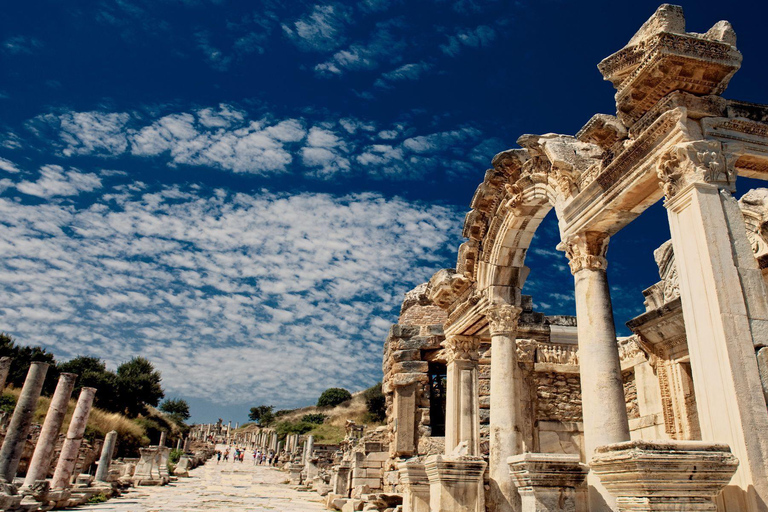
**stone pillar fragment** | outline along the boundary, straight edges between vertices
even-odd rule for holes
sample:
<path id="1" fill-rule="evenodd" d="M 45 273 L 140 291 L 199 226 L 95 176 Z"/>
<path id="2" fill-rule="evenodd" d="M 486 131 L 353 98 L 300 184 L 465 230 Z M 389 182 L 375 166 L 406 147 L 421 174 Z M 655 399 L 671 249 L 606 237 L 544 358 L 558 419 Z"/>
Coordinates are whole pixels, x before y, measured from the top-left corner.
<path id="1" fill-rule="evenodd" d="M 463 512 L 485 512 L 483 484 L 483 475 L 487 464 L 479 457 L 449 457 L 438 455 L 428 456 L 425 462 L 425 468 L 430 485 L 430 512 L 452 511 Z"/>
<path id="2" fill-rule="evenodd" d="M 159 447 L 161 448 L 165 447 L 167 436 L 167 435 L 166 431 L 161 431 L 160 438 L 158 444 Z"/>
<path id="3" fill-rule="evenodd" d="M 0 393 L 5 387 L 6 381 L 8 376 L 12 360 L 12 358 L 6 356 L 0 358 Z"/>
<path id="4" fill-rule="evenodd" d="M 413 461 L 405 461 L 398 464 L 398 468 L 400 476 L 400 481 L 403 487 L 403 512 L 430 512 L 430 485 L 424 464 Z"/>
<path id="5" fill-rule="evenodd" d="M 23 485 L 24 488 L 31 488 L 37 480 L 46 480 L 49 471 L 57 438 L 67 412 L 69 401 L 78 375 L 71 373 L 61 373 L 40 433 Z"/>
<path id="6" fill-rule="evenodd" d="M 521 385 L 521 371 L 517 362 L 516 334 L 518 320 L 521 309 L 511 305 L 496 305 L 486 311 L 491 337 L 490 413 L 489 468 L 490 489 L 489 498 L 494 512 L 512 512 L 519 509 L 520 499 L 516 488 L 509 476 L 508 458 L 522 452 L 520 417 Z"/>
<path id="7" fill-rule="evenodd" d="M 593 471 L 598 474 L 605 487 L 617 497 L 618 510 L 624 512 L 660 512 L 675 511 L 698 512 L 714 512 L 718 510 L 714 499 L 730 481 L 739 463 L 731 453 L 727 445 L 698 441 L 642 441 L 638 440 L 597 448 L 589 464 Z"/>
<path id="8" fill-rule="evenodd" d="M 447 352 L 446 426 L 445 445 L 446 455 L 452 454 L 460 444 L 466 444 L 466 448 L 462 450 L 465 455 L 478 455 L 480 438 L 479 431 L 479 398 L 478 377 L 479 339 L 473 336 L 448 336 L 443 344 Z"/>
<path id="9" fill-rule="evenodd" d="M 61 451 L 51 484 L 51 489 L 67 489 L 70 485 L 71 478 L 77 462 L 80 447 L 96 391 L 94 388 L 84 387 L 81 391 L 73 415 L 71 419 L 66 438 L 62 447 Z"/>
<path id="10" fill-rule="evenodd" d="M 536 453 L 525 453 L 508 458 L 508 462 L 511 479 L 517 487 L 521 498 L 521 512 L 576 512 L 576 488 L 582 484 L 589 471 L 586 465 L 580 463 L 580 455 L 574 455 Z"/>
<path id="11" fill-rule="evenodd" d="M 107 482 L 109 470 L 115 448 L 117 437 L 117 432 L 113 430 L 108 433 L 105 438 L 100 457 L 97 470 L 95 476 L 95 481 Z"/>
<path id="12" fill-rule="evenodd" d="M 768 326 L 768 292 L 747 236 L 742 212 L 730 192 L 734 187 L 735 174 L 732 168 L 732 159 L 723 154 L 720 143 L 712 141 L 693 141 L 672 146 L 660 159 L 657 172 L 663 183 L 677 270 L 702 440 L 728 444 L 740 463 L 735 476 L 718 499 L 725 511 L 768 511 L 768 416 L 755 350 L 765 343 Z"/>
<path id="13" fill-rule="evenodd" d="M 16 474 L 23 450 L 31 425 L 32 420 L 49 365 L 42 362 L 32 362 L 28 371 L 27 376 L 6 432 L 6 436 L 0 449 L 0 478 L 8 483 L 12 482 Z"/>
<path id="14" fill-rule="evenodd" d="M 630 436 L 625 397 L 609 287 L 606 273 L 607 265 L 606 255 L 609 239 L 607 234 L 599 232 L 587 232 L 569 236 L 559 247 L 565 250 L 574 279 L 577 321 L 585 448 L 586 458 L 590 458 L 596 447 L 629 440 Z M 594 475 L 588 476 L 590 510 L 594 512 L 615 509 L 615 498 L 606 491 Z"/>

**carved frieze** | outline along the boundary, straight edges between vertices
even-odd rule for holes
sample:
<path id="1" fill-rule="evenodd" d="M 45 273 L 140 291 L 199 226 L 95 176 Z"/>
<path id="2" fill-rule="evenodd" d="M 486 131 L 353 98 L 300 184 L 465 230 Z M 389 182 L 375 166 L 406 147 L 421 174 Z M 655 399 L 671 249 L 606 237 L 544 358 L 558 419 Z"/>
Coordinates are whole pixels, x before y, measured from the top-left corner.
<path id="1" fill-rule="evenodd" d="M 607 262 L 606 255 L 610 238 L 606 233 L 591 231 L 569 236 L 558 245 L 558 249 L 565 251 L 572 274 L 575 274 L 583 269 L 600 270 L 606 270 L 607 266 Z"/>
<path id="2" fill-rule="evenodd" d="M 720 142 L 699 140 L 677 144 L 668 149 L 660 158 L 657 167 L 657 174 L 661 182 L 661 186 L 668 200 L 675 196 L 678 192 L 693 183 L 709 183 L 731 191 L 735 190 L 735 174 L 733 168 L 733 161 L 728 161 L 723 153 Z"/>

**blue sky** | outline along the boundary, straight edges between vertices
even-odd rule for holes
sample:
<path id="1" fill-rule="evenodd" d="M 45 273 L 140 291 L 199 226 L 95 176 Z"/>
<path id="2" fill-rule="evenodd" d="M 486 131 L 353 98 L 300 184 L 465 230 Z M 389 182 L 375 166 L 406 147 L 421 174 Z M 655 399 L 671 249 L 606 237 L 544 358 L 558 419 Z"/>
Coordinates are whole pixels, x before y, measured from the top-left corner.
<path id="1" fill-rule="evenodd" d="M 135 355 L 147 356 L 162 370 L 167 393 L 190 401 L 194 421 L 244 420 L 250 406 L 268 403 L 281 408 L 310 404 L 328 386 L 362 390 L 381 379 L 381 348 L 390 324 L 396 320 L 403 293 L 442 268 L 454 266 L 464 212 L 494 153 L 510 148 L 521 133 L 574 133 L 595 113 L 614 113 L 613 88 L 599 76 L 595 64 L 624 45 L 658 3 L 458 0 L 323 2 L 200 0 L 84 0 L 76 2 L 34 1 L 6 4 L 0 28 L 0 285 L 5 298 L 0 308 L 0 327 L 25 344 L 43 344 L 63 360 L 79 355 L 97 355 L 113 367 Z M 641 290 L 659 280 L 651 252 L 669 236 L 664 209 L 658 204 L 613 239 L 608 259 L 619 333 L 624 322 L 643 311 Z M 684 2 L 689 31 L 703 32 L 721 18 L 733 22 L 745 62 L 724 96 L 763 103 L 768 72 L 763 33 L 768 6 L 757 2 Z M 525 290 L 545 313 L 573 314 L 572 279 L 559 252 L 554 218 L 546 219 L 527 259 L 532 271 Z M 740 193 L 755 185 L 741 180 Z"/>

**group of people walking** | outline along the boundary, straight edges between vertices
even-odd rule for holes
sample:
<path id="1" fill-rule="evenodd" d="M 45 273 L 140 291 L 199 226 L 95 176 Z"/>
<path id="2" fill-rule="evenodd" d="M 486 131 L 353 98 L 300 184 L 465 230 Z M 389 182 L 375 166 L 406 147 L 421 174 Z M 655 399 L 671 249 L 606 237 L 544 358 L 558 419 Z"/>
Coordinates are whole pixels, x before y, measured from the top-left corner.
<path id="1" fill-rule="evenodd" d="M 254 465 L 262 465 L 277 466 L 281 459 L 279 454 L 269 451 L 254 450 L 251 455 Z M 230 460 L 230 455 L 232 458 L 232 462 L 238 462 L 243 463 L 247 450 L 236 447 L 232 450 L 229 446 L 222 452 L 221 450 L 217 450 L 217 464 L 223 460 L 226 462 Z"/>

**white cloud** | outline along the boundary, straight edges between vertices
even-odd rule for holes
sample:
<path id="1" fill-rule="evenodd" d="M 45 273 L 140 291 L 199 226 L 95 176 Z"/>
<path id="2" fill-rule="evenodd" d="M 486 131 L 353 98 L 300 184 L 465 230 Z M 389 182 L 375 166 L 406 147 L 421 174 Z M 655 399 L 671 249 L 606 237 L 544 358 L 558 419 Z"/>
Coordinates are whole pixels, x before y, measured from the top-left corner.
<path id="1" fill-rule="evenodd" d="M 110 155 L 124 152 L 128 145 L 126 134 L 124 129 L 130 118 L 128 113 L 78 112 L 70 112 L 59 116 L 60 126 L 60 136 L 67 146 L 62 152 L 67 156 L 78 154 L 103 154 Z"/>
<path id="2" fill-rule="evenodd" d="M 5 299 L 0 307 L 1 326 L 25 344 L 43 344 L 63 359 L 87 353 L 104 359 L 113 367 L 135 354 L 145 355 L 162 370 L 166 389 L 173 395 L 235 403 L 248 403 L 253 396 L 269 397 L 278 406 L 293 406 L 311 402 L 329 385 L 361 390 L 380 379 L 381 349 L 387 326 L 395 320 L 403 293 L 451 261 L 461 213 L 445 207 L 385 198 L 376 194 L 359 194 L 341 197 L 325 194 L 234 194 L 224 190 L 202 191 L 191 188 L 168 187 L 147 192 L 125 186 L 113 188 L 90 204 L 77 208 L 68 203 L 50 202 L 34 206 L 9 198 L 0 198 L 0 215 L 4 227 L 0 232 L 0 281 Z"/>
<path id="3" fill-rule="evenodd" d="M 485 25 L 481 25 L 473 29 L 462 30 L 454 35 L 450 36 L 447 44 L 439 46 L 446 55 L 452 56 L 456 56 L 462 51 L 463 47 L 477 48 L 489 46 L 497 37 L 497 33 L 492 27 Z"/>
<path id="4" fill-rule="evenodd" d="M 291 24 L 283 24 L 282 27 L 285 34 L 301 49 L 315 51 L 328 51 L 338 47 L 344 42 L 344 28 L 351 20 L 348 10 L 344 7 L 339 5 L 315 5 L 307 15 Z"/>
<path id="5" fill-rule="evenodd" d="M 74 169 L 65 171 L 63 167 L 56 165 L 47 165 L 40 168 L 40 177 L 35 181 L 23 181 L 16 185 L 17 190 L 25 194 L 49 199 L 58 196 L 74 196 L 84 192 L 90 192 L 100 188 L 102 184 L 101 179 L 94 173 L 82 173 Z"/>
<path id="6" fill-rule="evenodd" d="M 324 76 L 336 76 L 341 75 L 348 71 L 376 69 L 383 62 L 395 63 L 402 59 L 402 54 L 407 46 L 407 42 L 403 35 L 397 33 L 403 26 L 402 22 L 396 19 L 378 23 L 372 31 L 367 41 L 353 43 L 348 47 L 335 53 L 330 59 L 315 66 L 315 71 Z"/>
<path id="7" fill-rule="evenodd" d="M 7 38 L 2 44 L 2 47 L 5 52 L 12 55 L 25 54 L 32 54 L 43 47 L 43 43 L 39 40 L 33 37 L 19 35 Z"/>
<path id="8" fill-rule="evenodd" d="M 265 176 L 288 173 L 295 173 L 318 179 L 330 179 L 340 175 L 393 179 L 420 179 L 435 172 L 462 173 L 477 162 L 487 163 L 500 148 L 498 140 L 485 138 L 480 130 L 468 126 L 420 135 L 414 126 L 400 122 L 385 127 L 363 119 L 347 118 L 333 119 L 332 115 L 324 114 L 312 122 L 303 117 L 276 118 L 272 115 L 251 120 L 247 112 L 228 104 L 169 114 L 143 122 L 139 117 L 125 113 L 89 112 L 72 112 L 40 115 L 26 124 L 40 139 L 49 140 L 53 129 L 63 156 L 95 155 L 116 157 L 129 153 L 138 157 L 153 158 L 170 166 L 200 166 L 246 174 Z"/>
<path id="9" fill-rule="evenodd" d="M 20 169 L 11 161 L 0 157 L 0 170 L 10 173 L 19 173 Z"/>

